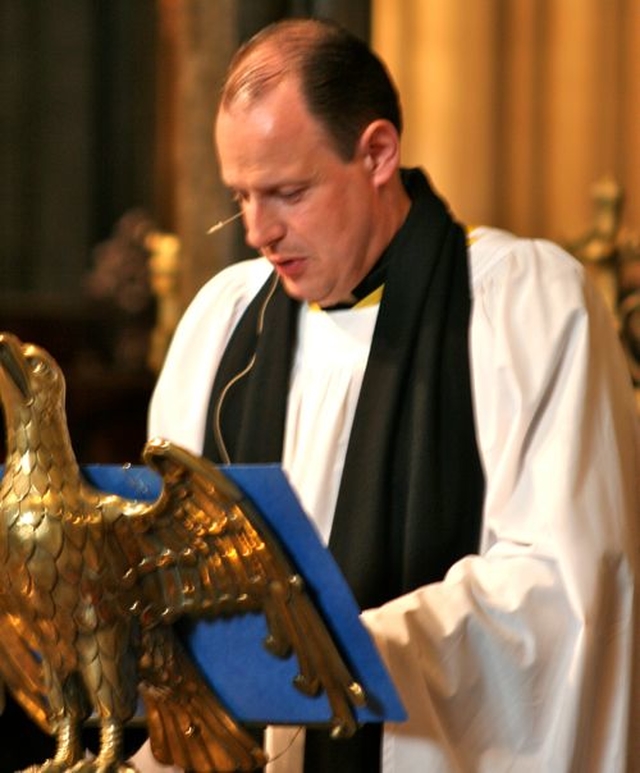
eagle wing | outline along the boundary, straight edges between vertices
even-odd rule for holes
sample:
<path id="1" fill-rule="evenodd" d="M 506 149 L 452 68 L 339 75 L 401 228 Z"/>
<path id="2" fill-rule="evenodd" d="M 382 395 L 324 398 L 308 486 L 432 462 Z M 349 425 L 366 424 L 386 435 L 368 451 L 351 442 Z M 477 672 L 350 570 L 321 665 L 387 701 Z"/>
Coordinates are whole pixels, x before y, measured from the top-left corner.
<path id="1" fill-rule="evenodd" d="M 305 694 L 314 695 L 324 689 L 332 709 L 333 735 L 350 736 L 357 726 L 353 707 L 365 704 L 363 691 L 348 669 L 321 615 L 280 543 L 250 501 L 214 464 L 164 440 L 152 440 L 145 447 L 143 460 L 163 478 L 163 490 L 158 500 L 150 508 L 119 520 L 114 531 L 127 570 L 125 582 L 135 597 L 132 606 L 145 629 L 171 622 L 185 615 L 216 617 L 260 611 L 265 615 L 268 632 L 264 645 L 276 656 L 285 657 L 292 651 L 297 659 L 299 672 L 293 683 Z"/>
<path id="2" fill-rule="evenodd" d="M 0 615 L 0 683 L 4 682 L 19 703 L 44 732 L 52 733 L 52 728 L 48 722 L 49 708 L 44 687 L 44 678 L 41 660 L 37 653 L 38 647 L 28 628 L 18 616 L 2 611 Z"/>

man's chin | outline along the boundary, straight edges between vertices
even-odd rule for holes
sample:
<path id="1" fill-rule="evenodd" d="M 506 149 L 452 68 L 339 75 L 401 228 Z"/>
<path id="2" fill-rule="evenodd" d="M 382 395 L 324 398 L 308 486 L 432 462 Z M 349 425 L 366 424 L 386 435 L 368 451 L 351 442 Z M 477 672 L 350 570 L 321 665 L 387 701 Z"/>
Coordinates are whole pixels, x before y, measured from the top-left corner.
<path id="1" fill-rule="evenodd" d="M 334 297 L 330 294 L 320 292 L 317 288 L 310 287 L 301 282 L 285 277 L 280 274 L 280 281 L 284 290 L 288 296 L 297 301 L 310 304 L 316 305 L 322 308 L 334 306 L 341 303 L 349 304 L 354 302 L 352 297 L 342 298 Z M 333 296 L 337 295 L 334 292 Z"/>
<path id="2" fill-rule="evenodd" d="M 280 282 L 286 294 L 293 299 L 302 302 L 314 303 L 315 302 L 314 294 L 307 291 L 300 284 L 285 277 L 280 276 Z"/>

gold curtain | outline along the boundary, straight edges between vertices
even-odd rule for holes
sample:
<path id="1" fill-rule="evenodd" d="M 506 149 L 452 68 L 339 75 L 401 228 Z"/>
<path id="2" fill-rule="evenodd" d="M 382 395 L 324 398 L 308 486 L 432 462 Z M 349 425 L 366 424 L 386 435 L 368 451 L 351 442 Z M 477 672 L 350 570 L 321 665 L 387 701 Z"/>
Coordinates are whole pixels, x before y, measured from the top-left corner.
<path id="1" fill-rule="evenodd" d="M 640 227 L 640 2 L 634 0 L 442 0 L 373 0 L 372 33 L 374 47 L 388 64 L 401 92 L 406 124 L 403 151 L 404 164 L 424 166 L 462 220 L 507 228 L 523 235 L 538 235 L 565 241 L 584 231 L 593 220 L 592 184 L 609 175 L 625 190 L 623 223 L 636 230 Z"/>

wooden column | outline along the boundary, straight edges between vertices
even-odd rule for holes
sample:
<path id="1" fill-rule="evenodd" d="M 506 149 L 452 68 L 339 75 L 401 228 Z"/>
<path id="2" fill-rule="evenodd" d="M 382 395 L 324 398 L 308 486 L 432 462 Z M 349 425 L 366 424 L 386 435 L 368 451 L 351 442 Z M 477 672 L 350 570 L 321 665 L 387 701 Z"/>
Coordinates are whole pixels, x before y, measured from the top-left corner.
<path id="1" fill-rule="evenodd" d="M 214 152 L 212 129 L 219 93 L 228 62 L 238 43 L 235 0 L 190 0 L 186 2 L 159 0 L 158 93 L 159 117 L 157 151 L 159 166 L 158 192 L 161 229 L 175 232 L 181 241 L 182 263 L 181 291 L 185 304 L 210 276 L 233 260 L 237 247 L 237 232 L 231 227 L 211 236 L 205 234 L 210 225 L 232 214 L 234 207 L 229 194 L 220 181 Z"/>

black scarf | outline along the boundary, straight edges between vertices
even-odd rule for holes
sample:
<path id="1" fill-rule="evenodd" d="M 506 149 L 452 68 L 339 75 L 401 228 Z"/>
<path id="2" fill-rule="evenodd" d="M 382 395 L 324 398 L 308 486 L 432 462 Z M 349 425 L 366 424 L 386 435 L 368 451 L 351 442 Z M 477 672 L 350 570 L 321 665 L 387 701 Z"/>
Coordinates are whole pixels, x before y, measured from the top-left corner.
<path id="1" fill-rule="evenodd" d="M 465 234 L 418 170 L 403 171 L 403 181 L 412 200 L 410 213 L 384 254 L 384 290 L 349 442 L 329 546 L 362 608 L 374 607 L 424 584 L 440 580 L 456 559 L 477 551 L 484 492 L 484 480 L 475 437 L 469 357 L 470 288 Z M 289 379 L 296 334 L 299 303 L 289 298 L 272 275 L 241 318 L 224 354 L 214 382 L 203 454 L 217 462 L 224 462 L 211 431 L 220 397 L 228 384 L 256 356 L 252 369 L 226 392 L 221 411 L 221 429 L 232 462 L 278 462 L 281 458 Z M 357 767 L 338 767 L 350 771 Z"/>

